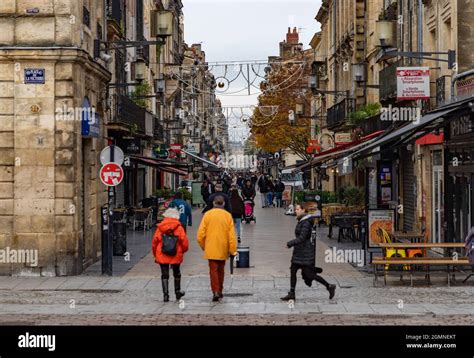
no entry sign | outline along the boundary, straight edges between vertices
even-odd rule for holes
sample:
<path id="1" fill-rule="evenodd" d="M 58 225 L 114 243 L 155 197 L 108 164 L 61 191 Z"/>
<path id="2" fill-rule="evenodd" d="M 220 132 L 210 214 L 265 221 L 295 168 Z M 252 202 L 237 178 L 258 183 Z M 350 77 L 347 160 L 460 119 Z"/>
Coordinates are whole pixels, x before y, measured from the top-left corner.
<path id="1" fill-rule="evenodd" d="M 110 187 L 119 185 L 122 182 L 124 175 L 122 167 L 119 164 L 112 162 L 108 163 L 107 163 L 101 168 L 100 173 L 100 177 L 103 184 Z"/>

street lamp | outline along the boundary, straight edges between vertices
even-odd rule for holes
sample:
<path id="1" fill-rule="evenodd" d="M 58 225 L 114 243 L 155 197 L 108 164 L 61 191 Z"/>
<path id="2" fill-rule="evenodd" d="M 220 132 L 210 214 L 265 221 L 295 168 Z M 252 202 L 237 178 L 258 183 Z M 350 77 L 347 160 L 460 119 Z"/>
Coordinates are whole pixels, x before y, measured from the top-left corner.
<path id="1" fill-rule="evenodd" d="M 151 16 L 152 21 L 151 28 L 151 37 L 158 37 L 171 36 L 173 33 L 174 17 L 172 11 L 152 11 Z"/>
<path id="2" fill-rule="evenodd" d="M 140 58 L 136 60 L 135 65 L 135 79 L 138 81 L 142 81 L 145 79 L 146 65 L 145 61 L 142 59 Z"/>
<path id="3" fill-rule="evenodd" d="M 394 21 L 384 20 L 378 20 L 380 21 L 376 21 L 376 32 L 375 30 L 376 38 L 377 42 L 381 44 L 379 45 L 384 48 L 389 47 L 394 45 Z"/>
<path id="4" fill-rule="evenodd" d="M 365 64 L 363 63 L 352 64 L 353 69 L 353 73 L 354 81 L 359 82 L 364 82 L 365 80 Z"/>

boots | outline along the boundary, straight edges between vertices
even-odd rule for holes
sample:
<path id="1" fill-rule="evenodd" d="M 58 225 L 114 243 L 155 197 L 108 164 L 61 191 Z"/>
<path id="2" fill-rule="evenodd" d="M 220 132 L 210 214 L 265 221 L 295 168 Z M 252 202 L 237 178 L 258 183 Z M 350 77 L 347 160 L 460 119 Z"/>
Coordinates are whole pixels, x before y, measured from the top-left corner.
<path id="1" fill-rule="evenodd" d="M 334 297 L 335 293 L 336 285 L 332 284 L 329 284 L 327 288 L 327 289 L 329 293 L 329 299 L 332 299 Z"/>
<path id="2" fill-rule="evenodd" d="M 290 290 L 290 291 L 287 296 L 281 297 L 281 300 L 286 301 L 295 300 L 295 290 Z"/>
<path id="3" fill-rule="evenodd" d="M 183 291 L 181 291 L 181 279 L 180 277 L 176 278 L 175 276 L 174 281 L 174 283 L 176 299 L 179 300 L 184 296 L 185 296 L 185 292 Z"/>
<path id="4" fill-rule="evenodd" d="M 169 302 L 169 279 L 162 279 L 162 286 L 163 292 L 164 302 Z"/>

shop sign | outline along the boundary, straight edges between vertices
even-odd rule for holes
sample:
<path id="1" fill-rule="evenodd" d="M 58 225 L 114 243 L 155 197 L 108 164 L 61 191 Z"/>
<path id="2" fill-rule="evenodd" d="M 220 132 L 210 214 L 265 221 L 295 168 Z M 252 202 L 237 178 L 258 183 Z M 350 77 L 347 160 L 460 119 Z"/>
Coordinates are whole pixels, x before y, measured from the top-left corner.
<path id="1" fill-rule="evenodd" d="M 199 154 L 200 150 L 200 143 L 198 142 L 194 143 L 188 143 L 186 147 L 186 150 L 190 153 L 195 154 Z"/>
<path id="2" fill-rule="evenodd" d="M 140 139 L 134 139 L 132 140 L 128 140 L 125 149 L 126 153 L 131 154 L 138 154 L 140 153 L 141 145 Z"/>
<path id="3" fill-rule="evenodd" d="M 27 84 L 45 84 L 45 69 L 43 68 L 28 68 L 24 70 L 24 83 Z"/>
<path id="4" fill-rule="evenodd" d="M 160 159 L 164 159 L 168 158 L 169 154 L 168 149 L 167 151 L 166 145 L 162 144 L 158 146 L 155 146 L 153 152 L 153 153 L 155 157 Z"/>
<path id="5" fill-rule="evenodd" d="M 182 148 L 182 145 L 180 144 L 172 144 L 171 143 L 169 151 L 170 150 L 172 152 L 181 152 Z"/>
<path id="6" fill-rule="evenodd" d="M 368 209 L 368 248 L 377 248 L 379 243 L 384 243 L 384 238 L 380 229 L 384 230 L 389 234 L 394 233 L 395 227 L 395 211 L 392 209 L 380 210 L 382 209 Z"/>
<path id="7" fill-rule="evenodd" d="M 472 133 L 473 129 L 473 125 L 471 115 L 469 114 L 457 118 L 451 121 L 450 128 L 451 138 L 462 135 Z"/>
<path id="8" fill-rule="evenodd" d="M 352 142 L 352 133 L 342 132 L 340 133 L 335 133 L 334 137 L 335 139 L 335 144 L 338 145 L 346 144 Z"/>
<path id="9" fill-rule="evenodd" d="M 430 71 L 428 67 L 398 67 L 396 72 L 397 74 L 397 100 L 430 100 Z"/>

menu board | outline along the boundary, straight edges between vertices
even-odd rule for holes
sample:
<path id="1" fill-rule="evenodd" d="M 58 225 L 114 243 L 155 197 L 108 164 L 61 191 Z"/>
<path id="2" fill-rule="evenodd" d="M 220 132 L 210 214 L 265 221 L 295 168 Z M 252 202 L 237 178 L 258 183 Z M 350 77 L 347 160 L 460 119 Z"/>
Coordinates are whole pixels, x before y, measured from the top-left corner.
<path id="1" fill-rule="evenodd" d="M 381 236 L 380 228 L 388 232 L 389 234 L 394 233 L 395 227 L 395 210 L 391 209 L 368 209 L 368 248 L 375 248 L 380 243 L 384 243 L 382 234 Z"/>

